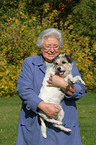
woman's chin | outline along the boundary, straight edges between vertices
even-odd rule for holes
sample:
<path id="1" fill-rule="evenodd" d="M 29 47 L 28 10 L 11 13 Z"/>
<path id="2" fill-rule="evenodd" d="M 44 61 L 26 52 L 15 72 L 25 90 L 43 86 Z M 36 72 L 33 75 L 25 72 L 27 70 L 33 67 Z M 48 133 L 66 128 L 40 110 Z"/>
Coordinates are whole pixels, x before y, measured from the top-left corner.
<path id="1" fill-rule="evenodd" d="M 54 57 L 51 59 L 45 59 L 45 63 L 52 63 L 54 58 Z"/>
<path id="2" fill-rule="evenodd" d="M 48 59 L 52 61 L 57 55 L 49 55 L 49 58 Z"/>
<path id="3" fill-rule="evenodd" d="M 51 55 L 47 55 L 49 56 L 44 58 L 46 63 L 52 63 L 54 59 L 57 55 L 49 54 Z"/>

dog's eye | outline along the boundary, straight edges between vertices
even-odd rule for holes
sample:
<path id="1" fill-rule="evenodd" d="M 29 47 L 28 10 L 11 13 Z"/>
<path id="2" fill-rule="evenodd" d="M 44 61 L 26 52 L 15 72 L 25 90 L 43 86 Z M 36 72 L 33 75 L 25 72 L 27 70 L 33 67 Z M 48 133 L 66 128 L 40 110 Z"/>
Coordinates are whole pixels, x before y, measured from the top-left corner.
<path id="1" fill-rule="evenodd" d="M 67 62 L 62 61 L 62 64 L 65 64 Z"/>
<path id="2" fill-rule="evenodd" d="M 57 61 L 55 64 L 56 65 L 58 65 Z"/>

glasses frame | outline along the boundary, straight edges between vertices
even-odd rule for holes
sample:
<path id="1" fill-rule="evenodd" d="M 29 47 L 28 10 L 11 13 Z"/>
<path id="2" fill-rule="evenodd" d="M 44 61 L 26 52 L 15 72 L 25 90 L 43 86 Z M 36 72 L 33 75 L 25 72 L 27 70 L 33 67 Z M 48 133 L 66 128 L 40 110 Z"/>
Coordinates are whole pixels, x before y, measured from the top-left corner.
<path id="1" fill-rule="evenodd" d="M 51 46 L 52 45 L 45 46 L 44 44 L 43 49 L 48 50 L 50 50 L 52 48 L 55 50 L 59 50 L 60 46 L 59 45 L 55 45 Z"/>

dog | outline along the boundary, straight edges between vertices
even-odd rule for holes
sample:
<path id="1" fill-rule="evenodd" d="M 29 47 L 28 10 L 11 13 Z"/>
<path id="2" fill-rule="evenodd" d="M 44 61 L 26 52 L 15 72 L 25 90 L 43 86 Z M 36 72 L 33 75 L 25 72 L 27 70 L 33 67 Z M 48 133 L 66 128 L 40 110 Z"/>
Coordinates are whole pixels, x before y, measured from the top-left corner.
<path id="1" fill-rule="evenodd" d="M 57 105 L 59 109 L 59 113 L 53 118 L 48 117 L 42 110 L 39 110 L 39 114 L 38 112 L 40 118 L 41 124 L 41 131 L 44 138 L 47 138 L 46 127 L 45 121 L 44 120 L 48 121 L 46 122 L 54 123 L 56 128 L 58 128 L 63 131 L 67 132 L 71 132 L 72 130 L 68 128 L 65 128 L 63 125 L 62 121 L 64 117 L 64 110 L 62 109 L 61 102 L 64 98 L 64 94 L 65 95 L 63 91 L 61 91 L 61 89 L 57 87 L 49 87 L 47 86 L 48 84 L 47 80 L 49 79 L 50 75 L 54 74 L 59 75 L 59 76 L 64 78 L 66 81 L 74 83 L 79 80 L 81 83 L 85 85 L 84 81 L 82 80 L 80 76 L 77 76 L 73 78 L 72 73 L 71 75 L 72 65 L 72 61 L 71 57 L 67 56 L 69 55 L 62 54 L 58 56 L 54 59 L 53 64 L 54 65 L 49 68 L 47 68 L 44 79 L 43 80 L 42 86 L 40 90 L 39 96 L 44 102 L 49 103 L 53 103 Z"/>

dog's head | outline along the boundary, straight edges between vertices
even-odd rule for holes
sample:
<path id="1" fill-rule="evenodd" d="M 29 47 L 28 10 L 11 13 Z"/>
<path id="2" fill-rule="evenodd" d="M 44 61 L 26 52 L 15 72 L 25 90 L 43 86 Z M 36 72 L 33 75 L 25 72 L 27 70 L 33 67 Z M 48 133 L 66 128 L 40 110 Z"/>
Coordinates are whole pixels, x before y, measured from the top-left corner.
<path id="1" fill-rule="evenodd" d="M 58 56 L 54 59 L 54 63 L 53 61 L 56 71 L 56 74 L 62 77 L 66 77 L 69 72 L 71 71 L 72 67 L 72 58 L 69 56 L 65 54 L 62 54 Z"/>

